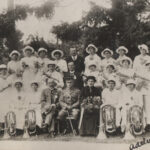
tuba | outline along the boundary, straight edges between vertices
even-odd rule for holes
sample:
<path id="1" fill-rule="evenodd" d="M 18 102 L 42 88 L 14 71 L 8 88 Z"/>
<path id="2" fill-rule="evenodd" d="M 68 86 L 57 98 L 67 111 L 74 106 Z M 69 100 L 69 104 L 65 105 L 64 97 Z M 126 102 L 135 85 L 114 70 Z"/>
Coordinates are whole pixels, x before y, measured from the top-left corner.
<path id="1" fill-rule="evenodd" d="M 110 133 L 110 134 L 115 132 L 116 130 L 116 111 L 115 107 L 114 107 L 111 105 L 106 105 L 102 107 L 102 118 L 104 125 L 104 130 L 106 133 Z"/>
<path id="2" fill-rule="evenodd" d="M 6 139 L 16 135 L 16 116 L 14 112 L 12 111 L 11 111 L 7 113 L 5 117 L 5 124 L 4 135 L 4 139 Z"/>
<path id="3" fill-rule="evenodd" d="M 129 113 L 129 119 L 130 127 L 130 131 L 134 136 L 141 135 L 143 132 L 143 127 L 144 129 L 143 124 L 143 110 L 140 106 L 136 105 L 135 105 L 131 107 L 130 106 Z"/>
<path id="4" fill-rule="evenodd" d="M 26 138 L 30 137 L 30 135 L 32 135 L 36 134 L 36 115 L 35 110 L 28 110 L 25 115 L 25 122 L 24 129 L 24 133 L 23 137 Z"/>

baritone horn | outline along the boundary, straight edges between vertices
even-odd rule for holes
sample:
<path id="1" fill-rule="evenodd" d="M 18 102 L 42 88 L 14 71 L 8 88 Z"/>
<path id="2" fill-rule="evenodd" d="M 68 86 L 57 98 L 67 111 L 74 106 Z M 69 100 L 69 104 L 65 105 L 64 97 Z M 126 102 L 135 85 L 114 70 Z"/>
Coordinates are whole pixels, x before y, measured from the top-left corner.
<path id="1" fill-rule="evenodd" d="M 7 113 L 5 117 L 5 124 L 4 133 L 4 137 L 2 138 L 7 139 L 11 137 L 16 135 L 16 116 L 14 112 L 12 111 L 11 111 Z"/>
<path id="2" fill-rule="evenodd" d="M 32 135 L 36 134 L 36 115 L 35 110 L 28 110 L 25 115 L 25 119 L 24 132 L 23 138 L 29 138 L 31 134 Z"/>

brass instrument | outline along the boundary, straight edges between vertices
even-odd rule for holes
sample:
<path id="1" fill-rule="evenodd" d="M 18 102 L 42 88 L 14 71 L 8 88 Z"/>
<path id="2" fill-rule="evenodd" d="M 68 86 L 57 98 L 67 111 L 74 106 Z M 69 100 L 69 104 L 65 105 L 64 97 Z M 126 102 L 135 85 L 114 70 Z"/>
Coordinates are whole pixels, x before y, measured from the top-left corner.
<path id="1" fill-rule="evenodd" d="M 104 124 L 104 128 L 105 132 L 110 133 L 114 133 L 116 130 L 116 111 L 115 107 L 114 107 L 111 105 L 106 105 L 102 107 L 102 117 Z"/>
<path id="2" fill-rule="evenodd" d="M 28 110 L 25 115 L 25 119 L 24 132 L 23 138 L 29 138 L 31 134 L 32 135 L 36 134 L 36 115 L 35 110 Z"/>
<path id="3" fill-rule="evenodd" d="M 125 139 L 129 140 L 134 139 L 135 136 L 142 135 L 144 131 L 143 113 L 143 110 L 140 106 L 136 105 L 130 107 L 130 109 L 128 104 L 127 106 L 127 123 L 124 139 Z"/>
<path id="4" fill-rule="evenodd" d="M 5 117 L 5 122 L 4 137 L 2 138 L 7 139 L 11 137 L 16 135 L 16 116 L 14 112 L 11 111 L 7 113 Z"/>
<path id="5" fill-rule="evenodd" d="M 134 136 L 139 135 L 141 135 L 143 132 L 143 110 L 140 106 L 136 105 L 132 106 L 129 110 L 129 115 L 130 127 L 131 131 Z"/>

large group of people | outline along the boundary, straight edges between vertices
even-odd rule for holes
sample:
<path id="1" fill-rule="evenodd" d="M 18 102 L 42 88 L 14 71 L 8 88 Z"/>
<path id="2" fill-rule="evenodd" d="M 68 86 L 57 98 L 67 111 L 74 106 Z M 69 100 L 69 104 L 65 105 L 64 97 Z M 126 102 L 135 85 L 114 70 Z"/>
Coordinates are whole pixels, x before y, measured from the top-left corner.
<path id="1" fill-rule="evenodd" d="M 23 50 L 21 55 L 18 50 L 14 50 L 9 54 L 10 60 L 7 64 L 0 64 L 0 129 L 5 128 L 5 117 L 7 113 L 11 111 L 15 113 L 16 117 L 16 128 L 23 130 L 25 122 L 25 115 L 28 110 L 34 110 L 35 112 L 36 126 L 42 130 L 48 132 L 52 137 L 59 132 L 64 133 L 68 130 L 66 121 L 69 121 L 71 128 L 75 129 L 77 134 L 84 136 L 90 135 L 97 136 L 99 132 L 100 120 L 100 110 L 103 105 L 111 105 L 116 109 L 115 118 L 117 128 L 120 128 L 122 133 L 126 131 L 127 117 L 127 106 L 137 105 L 144 109 L 145 124 L 144 128 L 150 126 L 150 113 L 149 109 L 150 105 L 149 99 L 150 95 L 150 59 L 148 46 L 144 44 L 138 45 L 139 55 L 132 61 L 130 57 L 127 56 L 128 50 L 125 46 L 121 46 L 115 51 L 110 50 L 112 49 L 107 48 L 102 51 L 100 56 L 97 54 L 98 50 L 96 46 L 92 44 L 89 44 L 86 49 L 87 56 L 84 58 L 78 54 L 76 47 L 71 47 L 69 56 L 65 58 L 63 50 L 53 50 L 50 58 L 48 55 L 48 50 L 44 48 L 39 48 L 37 54 L 31 46 L 26 46 Z M 113 59 L 114 53 L 118 53 L 118 59 Z"/>

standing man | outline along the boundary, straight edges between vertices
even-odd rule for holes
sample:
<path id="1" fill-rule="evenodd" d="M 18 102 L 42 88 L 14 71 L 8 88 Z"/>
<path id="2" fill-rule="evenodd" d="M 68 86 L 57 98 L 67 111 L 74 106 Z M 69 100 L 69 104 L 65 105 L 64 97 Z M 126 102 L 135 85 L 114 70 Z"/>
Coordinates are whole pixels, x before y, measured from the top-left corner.
<path id="1" fill-rule="evenodd" d="M 77 54 L 77 49 L 75 47 L 71 47 L 70 50 L 70 56 L 66 59 L 67 63 L 71 61 L 73 61 L 75 66 L 75 71 L 82 73 L 80 72 L 84 71 L 85 68 L 84 63 L 84 59 L 80 56 Z"/>

